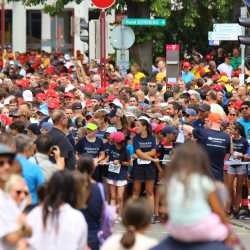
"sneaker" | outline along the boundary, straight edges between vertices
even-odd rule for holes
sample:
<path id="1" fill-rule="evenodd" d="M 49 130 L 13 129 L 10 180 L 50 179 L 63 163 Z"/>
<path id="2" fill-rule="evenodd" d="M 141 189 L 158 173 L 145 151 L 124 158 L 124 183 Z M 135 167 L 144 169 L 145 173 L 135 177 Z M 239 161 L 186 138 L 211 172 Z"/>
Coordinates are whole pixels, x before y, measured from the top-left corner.
<path id="1" fill-rule="evenodd" d="M 155 216 L 154 221 L 155 219 L 155 223 L 160 223 L 161 221 L 159 216 Z"/>
<path id="2" fill-rule="evenodd" d="M 153 215 L 151 218 L 151 224 L 155 224 L 156 223 L 156 219 L 154 218 L 157 216 Z"/>

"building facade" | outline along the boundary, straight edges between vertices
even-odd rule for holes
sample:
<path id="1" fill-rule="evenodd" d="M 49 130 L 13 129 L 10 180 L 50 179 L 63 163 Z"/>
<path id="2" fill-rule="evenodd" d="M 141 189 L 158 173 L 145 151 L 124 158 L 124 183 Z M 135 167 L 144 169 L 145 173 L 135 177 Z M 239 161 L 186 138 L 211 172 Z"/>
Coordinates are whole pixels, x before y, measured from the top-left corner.
<path id="1" fill-rule="evenodd" d="M 72 53 L 78 50 L 83 52 L 87 49 L 84 44 L 80 39 L 80 18 L 88 19 L 89 8 L 91 7 L 90 0 L 86 0 L 79 4 L 72 2 L 65 6 L 65 9 L 63 15 L 52 17 L 48 14 L 43 12 L 43 6 L 41 5 L 29 7 L 24 6 L 21 1 L 17 2 L 10 2 L 5 4 L 5 44 L 12 47 L 13 51 L 25 52 L 29 50 L 44 50 L 48 52 L 55 51 L 69 52 Z"/>

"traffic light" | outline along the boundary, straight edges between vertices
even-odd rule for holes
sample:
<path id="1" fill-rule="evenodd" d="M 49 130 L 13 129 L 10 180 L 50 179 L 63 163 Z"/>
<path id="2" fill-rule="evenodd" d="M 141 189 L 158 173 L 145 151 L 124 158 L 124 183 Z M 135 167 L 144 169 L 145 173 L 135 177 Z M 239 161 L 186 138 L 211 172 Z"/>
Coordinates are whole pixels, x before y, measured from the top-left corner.
<path id="1" fill-rule="evenodd" d="M 89 46 L 89 25 L 87 21 L 83 18 L 80 18 L 80 39 L 83 43 L 84 42 L 85 50 L 87 53 Z"/>
<path id="2" fill-rule="evenodd" d="M 240 18 L 239 17 L 238 22 L 241 26 L 245 28 L 249 28 L 250 26 L 250 18 Z M 240 43 L 240 44 L 244 45 L 248 45 L 249 47 L 250 43 L 250 37 L 245 35 L 243 36 L 239 36 L 238 39 Z"/>

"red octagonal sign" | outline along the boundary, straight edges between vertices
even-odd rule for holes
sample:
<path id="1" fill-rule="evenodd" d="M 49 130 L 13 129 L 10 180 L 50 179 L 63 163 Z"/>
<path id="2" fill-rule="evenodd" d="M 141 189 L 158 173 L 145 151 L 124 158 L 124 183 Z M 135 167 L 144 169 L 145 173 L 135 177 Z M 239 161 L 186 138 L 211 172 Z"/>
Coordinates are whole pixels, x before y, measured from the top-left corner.
<path id="1" fill-rule="evenodd" d="M 97 8 L 102 9 L 106 9 L 112 7 L 115 3 L 117 1 L 113 0 L 92 0 L 92 2 Z"/>

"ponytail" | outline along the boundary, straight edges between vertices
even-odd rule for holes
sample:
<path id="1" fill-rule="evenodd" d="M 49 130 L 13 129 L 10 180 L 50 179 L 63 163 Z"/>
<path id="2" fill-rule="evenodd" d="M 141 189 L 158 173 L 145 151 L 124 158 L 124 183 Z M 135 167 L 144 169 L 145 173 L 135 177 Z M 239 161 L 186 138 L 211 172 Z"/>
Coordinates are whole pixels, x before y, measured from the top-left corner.
<path id="1" fill-rule="evenodd" d="M 136 230 L 134 226 L 128 226 L 127 229 L 128 230 L 124 233 L 120 242 L 121 244 L 124 248 L 129 249 L 133 247 L 135 243 L 136 239 L 135 232 Z"/>

